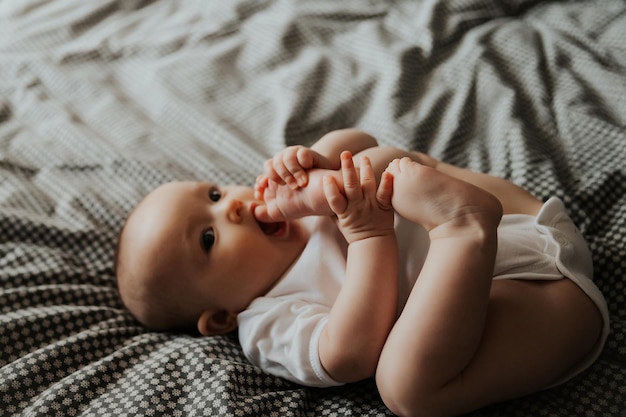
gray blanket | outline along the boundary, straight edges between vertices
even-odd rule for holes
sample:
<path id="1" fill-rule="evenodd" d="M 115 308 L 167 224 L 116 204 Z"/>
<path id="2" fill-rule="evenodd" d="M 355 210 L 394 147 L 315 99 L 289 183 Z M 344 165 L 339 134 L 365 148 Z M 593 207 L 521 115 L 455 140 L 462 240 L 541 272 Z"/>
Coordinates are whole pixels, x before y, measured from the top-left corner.
<path id="1" fill-rule="evenodd" d="M 560 196 L 590 244 L 595 265 L 595 280 L 608 301 L 613 326 L 604 352 L 591 368 L 562 386 L 474 412 L 474 416 L 623 416 L 626 405 L 626 3 L 622 0 L 545 1 L 503 0 L 338 1 L 64 0 L 0 0 L 0 414 L 39 416 L 104 415 L 284 415 L 289 416 L 388 415 L 371 380 L 332 389 L 309 389 L 272 377 L 245 361 L 234 334 L 212 338 L 146 332 L 124 309 L 117 294 L 112 262 L 117 233 L 130 209 L 154 186 L 172 179 L 193 179 L 252 184 L 264 160 L 288 144 L 310 144 L 330 130 L 354 125 L 371 133 L 383 144 L 424 151 L 449 162 L 508 178 L 542 198 Z"/>

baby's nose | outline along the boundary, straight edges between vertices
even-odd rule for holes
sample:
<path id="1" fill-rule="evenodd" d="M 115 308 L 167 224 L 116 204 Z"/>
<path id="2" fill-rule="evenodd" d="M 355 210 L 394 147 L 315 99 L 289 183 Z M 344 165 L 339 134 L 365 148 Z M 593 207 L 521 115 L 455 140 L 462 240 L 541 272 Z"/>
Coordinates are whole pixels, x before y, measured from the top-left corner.
<path id="1" fill-rule="evenodd" d="M 242 218 L 242 214 L 243 202 L 237 199 L 233 199 L 228 202 L 227 215 L 228 219 L 233 222 L 237 223 L 241 222 Z"/>

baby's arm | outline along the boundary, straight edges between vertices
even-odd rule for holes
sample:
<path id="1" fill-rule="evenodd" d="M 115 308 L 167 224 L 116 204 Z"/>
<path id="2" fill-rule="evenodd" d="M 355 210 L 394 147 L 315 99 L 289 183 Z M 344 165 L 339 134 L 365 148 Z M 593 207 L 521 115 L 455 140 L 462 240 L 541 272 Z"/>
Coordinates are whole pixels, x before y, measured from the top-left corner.
<path id="1" fill-rule="evenodd" d="M 392 191 L 391 175 L 384 175 L 377 191 L 375 176 L 368 158 L 363 158 L 358 176 L 350 152 L 341 154 L 342 190 L 332 175 L 324 178 L 324 191 L 330 207 L 337 216 L 338 225 L 349 244 L 347 258 L 346 279 L 330 313 L 319 342 L 319 353 L 321 362 L 327 372 L 338 382 L 351 382 L 373 376 L 385 341 L 394 321 L 397 307 L 397 264 L 398 252 L 393 225 L 393 210 L 390 203 Z"/>

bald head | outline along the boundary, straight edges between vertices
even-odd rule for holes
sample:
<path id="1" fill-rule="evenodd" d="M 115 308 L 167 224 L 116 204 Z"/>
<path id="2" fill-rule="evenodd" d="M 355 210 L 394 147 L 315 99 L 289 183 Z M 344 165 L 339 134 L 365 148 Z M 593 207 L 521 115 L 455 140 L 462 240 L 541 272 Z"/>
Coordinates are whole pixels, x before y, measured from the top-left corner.
<path id="1" fill-rule="evenodd" d="M 170 220 L 181 216 L 182 203 L 177 196 L 175 183 L 168 183 L 159 187 L 146 196 L 131 213 L 120 233 L 116 257 L 116 273 L 119 291 L 123 302 L 130 311 L 142 324 L 151 329 L 160 330 L 194 327 L 201 308 L 194 305 L 184 279 L 185 268 L 180 267 L 186 262 L 178 249 L 175 237 L 176 224 Z"/>

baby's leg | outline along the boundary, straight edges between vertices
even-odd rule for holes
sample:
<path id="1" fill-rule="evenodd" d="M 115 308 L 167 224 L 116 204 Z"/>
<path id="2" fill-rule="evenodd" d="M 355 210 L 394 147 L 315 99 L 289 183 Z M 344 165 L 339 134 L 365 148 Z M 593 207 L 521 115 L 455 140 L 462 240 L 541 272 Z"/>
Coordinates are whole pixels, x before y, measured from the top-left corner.
<path id="1" fill-rule="evenodd" d="M 492 280 L 497 242 L 497 225 L 501 207 L 493 195 L 473 185 L 405 158 L 391 163 L 388 170 L 394 177 L 392 205 L 402 215 L 427 227 L 431 241 L 428 254 L 403 311 L 389 334 L 378 362 L 376 374 L 377 387 L 386 405 L 397 415 L 458 415 L 488 404 L 524 395 L 549 386 L 586 354 L 596 342 L 602 323 L 594 304 L 573 282 L 565 279 L 556 281 Z"/>
<path id="2" fill-rule="evenodd" d="M 535 215 L 543 204 L 540 201 L 527 191 L 507 180 L 482 173 L 473 171 L 436 160 L 428 155 L 419 152 L 415 152 L 421 162 L 426 165 L 430 166 L 446 174 L 470 183 L 484 189 L 497 197 L 500 201 L 503 207 L 504 214 L 520 213 L 523 214 Z"/>
<path id="3" fill-rule="evenodd" d="M 395 210 L 404 217 L 425 227 L 429 231 L 430 245 L 426 259 L 402 313 L 388 337 L 378 363 L 377 382 L 383 400 L 397 414 L 417 414 L 412 398 L 416 398 L 423 405 L 423 415 L 439 415 L 442 388 L 459 376 L 471 361 L 474 354 L 479 347 L 484 328 L 497 246 L 497 228 L 502 212 L 501 205 L 493 195 L 477 187 L 407 158 L 391 162 L 387 170 L 394 177 L 392 203 Z M 437 397 L 437 402 L 429 405 L 431 394 Z"/>

